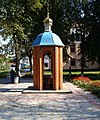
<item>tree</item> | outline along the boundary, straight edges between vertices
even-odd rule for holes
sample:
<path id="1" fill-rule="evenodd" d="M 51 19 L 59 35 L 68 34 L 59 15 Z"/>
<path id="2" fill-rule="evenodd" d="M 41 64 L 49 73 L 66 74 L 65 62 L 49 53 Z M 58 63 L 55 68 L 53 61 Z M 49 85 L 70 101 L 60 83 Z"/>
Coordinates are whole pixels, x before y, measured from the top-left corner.
<path id="1" fill-rule="evenodd" d="M 20 50 L 20 56 L 23 56 L 27 54 L 30 58 L 30 60 L 32 55 L 31 52 L 31 46 L 33 41 L 38 34 L 44 31 L 43 21 L 45 18 L 47 14 L 47 4 L 48 0 L 9 0 L 3 1 L 5 0 L 0 0 L 1 6 L 0 10 L 1 16 L 0 25 L 0 29 L 2 30 L 1 34 L 5 37 L 7 36 L 11 36 L 12 37 L 11 41 L 14 46 L 18 45 L 18 50 Z M 94 1 L 92 0 L 90 2 L 86 1 L 74 0 L 49 0 L 49 8 L 50 16 L 53 20 L 53 24 L 52 31 L 58 34 L 65 45 L 65 49 L 66 49 L 68 44 L 72 41 L 73 41 L 73 35 L 71 38 L 70 34 L 70 30 L 73 26 L 73 24 L 78 23 L 79 25 L 81 24 L 86 28 L 84 29 L 80 29 L 84 32 L 88 32 L 88 36 L 82 37 L 85 45 L 85 49 L 84 50 L 81 44 L 81 50 L 80 54 L 84 54 L 83 56 L 87 57 L 88 55 L 88 59 L 92 58 L 92 59 L 96 58 L 99 62 L 99 52 L 95 49 L 93 45 L 89 48 L 89 50 L 87 45 L 92 44 L 98 45 L 97 44 L 94 39 L 94 37 L 98 43 L 99 41 L 98 42 L 99 32 L 99 27 L 97 28 L 99 24 L 99 0 Z M 96 57 L 93 58 L 92 53 L 90 55 L 90 52 L 92 48 L 94 49 Z M 70 56 L 64 51 L 64 60 L 67 61 L 66 59 Z M 95 30 L 98 30 L 94 36 L 93 34 Z M 98 49 L 99 50 L 99 47 L 97 47 Z"/>
<path id="2" fill-rule="evenodd" d="M 95 62 L 93 61 L 97 61 L 100 65 L 100 51 L 99 53 L 100 49 L 100 35 L 99 30 L 100 32 L 100 26 L 99 28 L 100 24 L 100 1 L 98 0 L 91 0 L 88 4 L 88 5 L 83 8 L 84 12 L 84 21 L 87 27 L 88 31 L 88 36 L 86 38 L 86 44 L 85 49 L 86 47 L 86 53 L 84 53 L 88 56 L 87 57 L 89 60 Z M 87 10 L 88 8 L 88 12 Z"/>
<path id="3" fill-rule="evenodd" d="M 32 38 L 34 39 L 38 34 L 44 31 L 43 22 L 46 16 L 47 1 L 45 0 L 11 0 L 13 1 L 9 0 L 5 1 L 1 0 L 2 5 L 1 10 L 0 12 L 2 13 L 1 20 L 0 25 L 1 23 L 1 29 L 3 29 L 3 31 L 2 33 L 4 36 L 5 37 L 9 35 L 13 36 L 12 37 L 12 42 L 14 45 L 19 44 L 19 48 L 23 49 L 27 49 L 23 52 L 25 56 L 25 54 L 29 48 L 29 46 L 33 43 Z M 54 1 L 50 0 L 49 5 L 50 3 L 50 16 L 53 20 L 54 21 L 53 30 L 55 32 L 59 35 L 65 44 L 67 43 L 66 39 L 67 35 L 68 34 L 66 29 L 68 29 L 66 24 L 67 22 L 66 15 L 68 15 L 66 11 L 66 9 L 69 4 L 69 8 L 70 10 L 70 6 L 69 3 L 71 2 L 69 1 L 67 2 L 64 0 L 61 2 L 60 0 L 56 0 Z M 56 24 L 60 23 L 59 24 L 59 25 Z M 25 46 L 23 45 L 24 43 L 25 45 Z M 31 58 L 31 53 L 30 56 Z M 59 28 L 59 32 L 58 30 Z M 60 7 L 57 7 L 58 6 Z"/>
<path id="4" fill-rule="evenodd" d="M 1 7 L 0 11 L 1 15 L 0 27 L 2 31 L 1 34 L 2 34 L 4 38 L 8 36 L 11 36 L 11 41 L 13 45 L 14 50 L 15 48 L 16 58 L 16 72 L 18 77 L 20 75 L 18 73 L 19 69 L 19 61 L 21 58 L 23 54 L 28 53 L 24 50 L 26 49 L 28 50 L 30 43 L 31 42 L 29 42 L 32 35 L 31 36 L 32 32 L 32 29 L 35 29 L 31 27 L 35 26 L 34 25 L 34 22 L 32 17 L 33 17 L 31 13 L 32 13 L 33 10 L 33 13 L 37 11 L 36 10 L 37 8 L 41 8 L 41 5 L 39 0 L 32 0 L 34 1 L 28 0 L 29 1 L 25 0 L 26 1 L 20 0 L 9 0 L 5 1 L 1 0 L 0 3 L 1 3 Z M 21 53 L 20 55 L 17 53 Z"/>

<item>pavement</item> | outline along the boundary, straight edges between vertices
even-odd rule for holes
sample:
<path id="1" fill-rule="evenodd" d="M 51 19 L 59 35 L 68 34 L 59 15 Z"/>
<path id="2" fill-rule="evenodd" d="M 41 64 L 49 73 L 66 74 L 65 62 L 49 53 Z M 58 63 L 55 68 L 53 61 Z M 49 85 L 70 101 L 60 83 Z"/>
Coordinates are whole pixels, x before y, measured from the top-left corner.
<path id="1" fill-rule="evenodd" d="M 89 92 L 87 92 L 77 87 L 71 83 L 67 82 L 64 82 L 64 87 L 67 89 L 71 89 L 72 93 L 68 94 L 49 93 L 47 94 L 44 93 L 40 94 L 39 93 L 33 94 L 23 94 L 23 90 L 24 90 L 30 86 L 33 86 L 32 78 L 21 78 L 21 82 L 17 84 L 13 84 L 9 83 L 11 82 L 9 77 L 1 79 L 0 80 L 0 120 L 100 120 L 100 99 L 93 95 Z"/>

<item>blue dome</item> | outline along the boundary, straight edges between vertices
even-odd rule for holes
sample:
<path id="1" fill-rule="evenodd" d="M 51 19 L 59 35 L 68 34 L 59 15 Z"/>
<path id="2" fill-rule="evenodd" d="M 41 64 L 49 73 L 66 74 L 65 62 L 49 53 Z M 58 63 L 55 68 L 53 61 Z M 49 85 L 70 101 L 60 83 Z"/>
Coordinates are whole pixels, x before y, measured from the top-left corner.
<path id="1" fill-rule="evenodd" d="M 53 33 L 50 31 L 45 31 L 45 32 L 38 35 L 34 41 L 32 45 L 33 47 L 36 46 L 64 46 L 64 45 L 59 37 L 59 36 L 54 33 Z"/>

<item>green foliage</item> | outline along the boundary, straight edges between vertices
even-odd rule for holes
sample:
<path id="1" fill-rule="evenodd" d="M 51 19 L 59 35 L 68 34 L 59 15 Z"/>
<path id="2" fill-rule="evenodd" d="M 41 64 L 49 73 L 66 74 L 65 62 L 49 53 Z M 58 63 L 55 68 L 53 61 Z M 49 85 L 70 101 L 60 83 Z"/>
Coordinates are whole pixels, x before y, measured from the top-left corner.
<path id="1" fill-rule="evenodd" d="M 13 43 L 18 42 L 16 43 L 20 44 L 20 47 L 24 47 L 23 50 L 25 47 L 23 44 L 27 43 L 26 49 L 29 49 L 30 45 L 28 47 L 28 43 L 30 36 L 31 33 L 32 35 L 32 31 L 31 30 L 35 28 L 33 28 L 34 24 L 34 19 L 33 21 L 34 11 L 35 13 L 37 8 L 41 9 L 40 8 L 43 6 L 41 5 L 39 0 L 23 0 L 25 1 L 21 0 L 9 0 L 5 1 L 2 1 L 1 14 L 2 15 L 1 18 L 0 24 L 1 26 L 0 27 L 5 29 L 4 30 L 2 33 L 3 36 L 5 37 L 9 35 L 14 36 L 12 37 Z M 32 14 L 33 11 L 33 16 Z"/>
<path id="2" fill-rule="evenodd" d="M 3 55 L 1 56 L 0 57 L 0 70 L 6 71 L 4 70 L 9 70 L 9 63 L 8 65 L 9 59 L 5 58 L 7 57 Z"/>
<path id="3" fill-rule="evenodd" d="M 94 0 L 96 1 L 91 0 L 86 6 L 85 5 L 83 9 L 84 11 L 84 19 L 83 19 L 86 26 L 88 30 L 88 36 L 86 38 L 85 50 L 86 48 L 85 53 L 86 54 L 88 59 L 94 61 L 98 61 L 96 62 L 100 63 L 100 51 L 99 53 L 100 49 L 100 40 L 99 42 L 100 37 L 99 33 L 100 29 L 99 25 L 100 27 L 100 1 L 98 0 Z"/>
<path id="4" fill-rule="evenodd" d="M 73 41 L 73 34 L 71 37 L 70 32 L 70 30 L 73 26 L 74 24 L 78 23 L 79 25 L 82 24 L 84 28 L 80 28 L 82 29 L 84 34 L 83 39 L 84 43 L 81 47 L 81 54 L 83 54 L 83 58 L 85 57 L 93 61 L 93 60 L 100 61 L 100 47 L 100 43 L 99 39 L 100 37 L 99 33 L 100 29 L 100 2 L 99 0 L 90 0 L 89 2 L 86 0 L 82 1 L 78 0 L 49 0 L 50 17 L 53 19 L 53 24 L 52 31 L 59 35 L 65 45 L 66 45 L 64 49 L 64 61 L 68 62 L 67 61 L 68 57 L 69 57 L 65 50 L 67 49 L 67 44 L 68 46 L 69 42 Z M 44 31 L 43 22 L 46 16 L 47 12 L 47 0 L 0 0 L 0 6 L 1 4 L 0 11 L 0 29 L 2 29 L 2 32 L 0 31 L 3 37 L 11 36 L 12 37 L 11 41 L 12 45 L 15 45 L 12 49 L 14 48 L 15 49 L 16 44 L 19 44 L 19 48 L 18 48 L 21 54 L 20 56 L 23 56 L 28 55 L 31 57 L 31 52 L 30 45 L 31 47 L 33 41 L 38 34 Z M 89 33 L 87 35 L 87 37 L 85 33 Z M 83 63 L 83 68 L 84 66 L 84 61 Z"/>
<path id="5" fill-rule="evenodd" d="M 36 20 L 35 22 L 35 17 L 37 13 L 37 9 L 41 9 L 42 5 L 39 0 L 8 0 L 5 1 L 1 0 L 0 3 L 1 3 L 1 7 L 0 11 L 1 15 L 0 25 L 0 29 L 2 29 L 2 31 L 1 33 L 4 39 L 8 37 L 6 36 L 11 36 L 10 45 L 12 45 L 9 51 L 12 49 L 17 53 L 16 51 L 19 51 L 19 54 L 17 58 L 16 58 L 18 62 L 23 56 L 30 55 L 32 55 L 29 53 L 31 53 L 30 49 L 32 44 L 32 39 L 34 35 L 35 38 L 35 34 L 33 34 L 34 26 L 37 22 Z"/>

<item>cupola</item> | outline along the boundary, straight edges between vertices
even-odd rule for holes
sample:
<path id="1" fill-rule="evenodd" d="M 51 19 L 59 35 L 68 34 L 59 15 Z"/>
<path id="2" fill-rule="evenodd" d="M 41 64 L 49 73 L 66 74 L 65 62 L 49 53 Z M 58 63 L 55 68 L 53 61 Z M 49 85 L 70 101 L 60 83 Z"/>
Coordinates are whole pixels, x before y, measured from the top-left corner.
<path id="1" fill-rule="evenodd" d="M 64 45 L 61 40 L 59 36 L 57 34 L 53 33 L 51 29 L 52 25 L 53 22 L 51 18 L 49 18 L 49 13 L 48 13 L 46 18 L 45 18 L 43 22 L 44 22 L 44 25 L 45 29 L 44 33 L 39 34 L 34 41 L 32 45 L 33 46 L 62 46 L 63 48 Z"/>
<path id="2" fill-rule="evenodd" d="M 49 18 L 49 13 L 48 13 L 46 18 L 45 18 L 43 22 L 44 22 L 45 30 L 46 31 L 51 31 L 52 23 L 53 23 L 52 19 Z"/>

